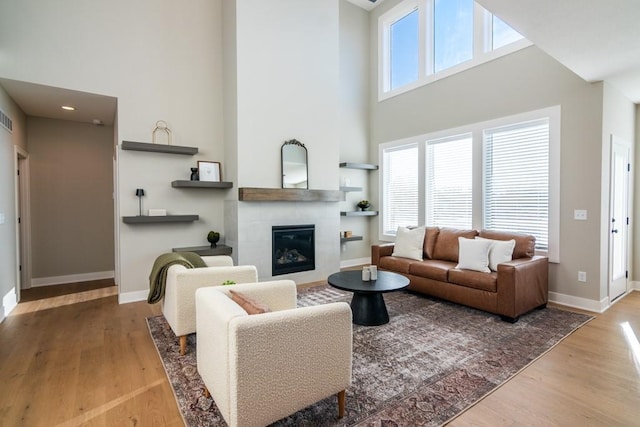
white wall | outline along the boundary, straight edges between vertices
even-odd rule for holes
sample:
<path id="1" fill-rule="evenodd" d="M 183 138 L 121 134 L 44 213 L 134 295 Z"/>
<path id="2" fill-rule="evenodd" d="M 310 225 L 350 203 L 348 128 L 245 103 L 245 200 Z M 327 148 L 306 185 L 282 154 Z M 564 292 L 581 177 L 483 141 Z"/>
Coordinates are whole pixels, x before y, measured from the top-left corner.
<path id="1" fill-rule="evenodd" d="M 4 127 L 0 127 L 0 212 L 4 217 L 4 223 L 0 224 L 0 320 L 1 322 L 15 305 L 16 294 L 15 289 L 19 279 L 18 273 L 16 247 L 17 243 L 16 238 L 17 219 L 15 210 L 16 196 L 15 188 L 16 184 L 15 177 L 15 145 L 26 150 L 26 118 L 20 109 L 7 94 L 0 85 L 0 108 L 13 120 L 13 133 L 8 132 Z"/>
<path id="2" fill-rule="evenodd" d="M 189 158 L 164 154 L 118 151 L 118 186 L 120 211 L 117 215 L 121 248 L 119 261 L 121 300 L 143 298 L 148 290 L 148 276 L 155 257 L 173 247 L 206 244 L 206 232 L 210 229 L 223 229 L 223 193 L 171 189 L 170 181 L 189 178 L 189 169 L 198 159 L 218 161 L 223 159 L 221 52 L 221 0 L 196 0 L 185 3 L 162 0 L 95 2 L 74 1 L 56 2 L 28 1 L 2 2 L 0 9 L 0 40 L 4 41 L 0 58 L 0 77 L 118 97 L 117 140 L 149 141 L 157 120 L 166 120 L 173 133 L 173 144 L 199 147 L 201 153 Z M 119 222 L 122 215 L 136 215 L 139 203 L 134 194 L 137 187 L 147 191 L 144 201 L 145 207 L 165 208 L 171 213 L 199 214 L 202 220 L 190 225 L 129 226 Z"/>
<path id="3" fill-rule="evenodd" d="M 340 158 L 340 162 L 375 163 L 376 154 L 370 158 L 369 147 L 369 13 L 345 0 L 340 0 Z M 364 240 L 348 242 L 341 245 L 341 264 L 357 263 L 369 258 L 372 233 L 370 227 L 370 218 L 354 217 L 341 217 L 340 231 L 350 230 L 355 235 L 363 236 Z M 340 169 L 341 186 L 347 179 L 352 187 L 362 187 L 362 191 L 346 193 L 345 201 L 340 204 L 340 209 L 344 211 L 352 211 L 359 200 L 371 198 L 369 185 L 369 181 L 377 178 L 377 172 L 348 169 Z M 379 209 L 376 205 L 372 209 Z"/>
<path id="4" fill-rule="evenodd" d="M 224 55 L 234 64 L 225 64 L 225 85 L 231 85 L 225 93 L 226 144 L 235 146 L 237 161 L 236 181 L 238 187 L 281 188 L 281 146 L 286 140 L 297 139 L 305 145 L 308 151 L 309 189 L 338 190 L 339 134 L 339 52 L 338 48 L 339 20 L 338 1 L 304 2 L 289 0 L 244 0 L 224 2 L 225 49 L 234 49 Z M 238 263 L 257 265 L 260 279 L 269 279 L 271 275 L 271 225 L 316 224 L 316 270 L 284 276 L 300 282 L 323 280 L 339 268 L 339 212 L 337 203 L 268 202 L 264 203 L 237 201 L 237 192 L 228 194 L 225 215 L 226 233 Z"/>

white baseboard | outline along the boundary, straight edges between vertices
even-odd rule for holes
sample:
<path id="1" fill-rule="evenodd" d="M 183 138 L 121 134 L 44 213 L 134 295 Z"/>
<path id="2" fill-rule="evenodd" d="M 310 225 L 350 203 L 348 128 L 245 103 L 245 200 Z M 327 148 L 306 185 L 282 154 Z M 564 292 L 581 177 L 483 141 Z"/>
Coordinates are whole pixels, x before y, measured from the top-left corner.
<path id="1" fill-rule="evenodd" d="M 549 291 L 549 301 L 552 302 L 567 306 L 581 309 L 594 312 L 601 313 L 605 311 L 610 305 L 608 297 L 599 301 L 553 292 Z"/>
<path id="2" fill-rule="evenodd" d="M 630 281 L 629 284 L 631 290 L 633 290 L 640 291 L 640 281 Z"/>
<path id="3" fill-rule="evenodd" d="M 119 304 L 123 304 L 142 301 L 146 301 L 150 292 L 147 290 L 145 291 L 138 291 L 122 293 L 119 293 L 118 298 Z"/>
<path id="4" fill-rule="evenodd" d="M 3 296 L 2 300 L 2 304 L 0 307 L 0 324 L 4 320 L 17 305 L 17 297 L 15 292 L 15 288 L 12 288 L 7 294 Z"/>
<path id="5" fill-rule="evenodd" d="M 115 274 L 114 271 L 105 271 L 101 272 L 96 272 L 52 277 L 36 278 L 32 278 L 31 282 L 31 286 L 34 287 L 46 286 L 63 284 L 105 279 L 114 278 Z"/>
<path id="6" fill-rule="evenodd" d="M 371 259 L 370 257 L 366 257 L 364 258 L 354 259 L 348 260 L 344 260 L 340 262 L 340 268 L 343 268 L 356 266 L 363 265 L 367 265 L 371 263 Z"/>

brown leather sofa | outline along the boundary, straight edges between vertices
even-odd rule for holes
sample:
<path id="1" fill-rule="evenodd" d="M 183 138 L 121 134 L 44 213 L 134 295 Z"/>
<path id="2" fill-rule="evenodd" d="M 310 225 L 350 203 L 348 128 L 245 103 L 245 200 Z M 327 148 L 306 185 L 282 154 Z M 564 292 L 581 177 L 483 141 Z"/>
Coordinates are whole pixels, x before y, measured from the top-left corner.
<path id="1" fill-rule="evenodd" d="M 371 248 L 372 264 L 377 265 L 378 269 L 400 273 L 410 280 L 410 290 L 500 315 L 504 321 L 516 322 L 521 315 L 533 309 L 546 307 L 548 299 L 548 257 L 535 256 L 535 237 L 521 234 L 482 230 L 461 230 L 449 228 L 426 227 L 422 261 L 392 256 L 394 243 L 375 245 Z M 515 240 L 515 245 L 511 261 L 499 264 L 496 272 L 487 273 L 478 271 L 457 269 L 459 247 L 458 236 L 472 239 L 477 236 L 495 240 Z"/>

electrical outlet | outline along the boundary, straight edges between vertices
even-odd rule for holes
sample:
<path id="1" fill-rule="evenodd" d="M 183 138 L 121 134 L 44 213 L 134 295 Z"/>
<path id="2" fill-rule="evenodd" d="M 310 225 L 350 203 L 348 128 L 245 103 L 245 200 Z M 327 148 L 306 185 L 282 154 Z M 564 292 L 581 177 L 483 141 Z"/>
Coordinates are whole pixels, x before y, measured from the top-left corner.
<path id="1" fill-rule="evenodd" d="M 577 220 L 587 220 L 587 210 L 580 210 L 576 209 L 575 211 L 574 209 L 574 219 Z"/>
<path id="2" fill-rule="evenodd" d="M 578 274 L 578 281 L 582 282 L 586 282 L 586 272 L 582 271 L 579 271 Z"/>

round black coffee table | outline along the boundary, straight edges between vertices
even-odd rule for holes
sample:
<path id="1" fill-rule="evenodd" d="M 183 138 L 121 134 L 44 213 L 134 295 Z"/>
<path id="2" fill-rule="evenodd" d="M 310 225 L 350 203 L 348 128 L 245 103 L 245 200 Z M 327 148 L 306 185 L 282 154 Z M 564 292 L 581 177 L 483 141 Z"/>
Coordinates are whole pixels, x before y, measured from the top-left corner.
<path id="1" fill-rule="evenodd" d="M 406 288 L 409 284 L 409 279 L 397 273 L 382 271 L 378 271 L 376 281 L 362 281 L 362 270 L 350 270 L 331 274 L 328 278 L 329 285 L 338 289 L 353 292 L 351 304 L 353 323 L 366 326 L 378 326 L 389 322 L 389 315 L 382 294 L 386 292 L 390 292 Z"/>

